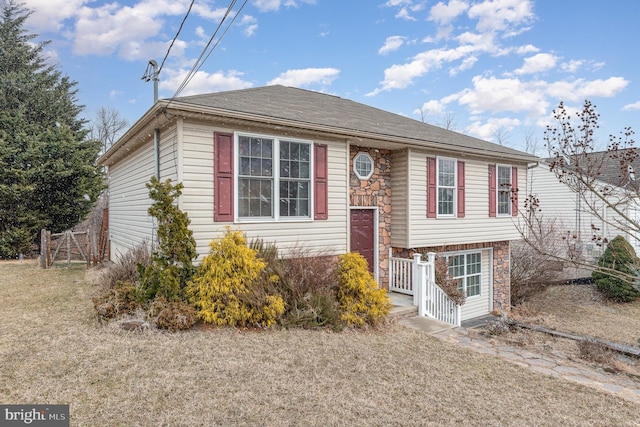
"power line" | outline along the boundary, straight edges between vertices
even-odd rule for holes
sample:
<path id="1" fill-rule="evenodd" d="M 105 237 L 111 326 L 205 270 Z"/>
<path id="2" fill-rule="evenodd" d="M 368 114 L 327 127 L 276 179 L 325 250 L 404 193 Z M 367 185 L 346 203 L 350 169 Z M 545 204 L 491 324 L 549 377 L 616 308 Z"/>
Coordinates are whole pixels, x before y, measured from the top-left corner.
<path id="1" fill-rule="evenodd" d="M 195 0 L 192 0 L 188 9 L 184 17 L 174 38 L 173 39 L 157 72 L 156 77 L 157 78 L 162 69 L 165 62 L 168 57 L 170 52 L 182 29 L 186 20 L 190 13 L 194 4 Z"/>
<path id="2" fill-rule="evenodd" d="M 224 16 L 203 50 L 191 69 L 187 74 L 182 82 L 172 97 L 169 102 L 170 103 L 184 90 L 187 85 L 204 64 L 211 54 L 219 44 L 222 39 L 245 6 L 248 0 L 245 0 L 220 37 L 209 51 L 209 48 L 228 17 L 231 13 L 237 1 L 238 0 L 232 0 Z"/>

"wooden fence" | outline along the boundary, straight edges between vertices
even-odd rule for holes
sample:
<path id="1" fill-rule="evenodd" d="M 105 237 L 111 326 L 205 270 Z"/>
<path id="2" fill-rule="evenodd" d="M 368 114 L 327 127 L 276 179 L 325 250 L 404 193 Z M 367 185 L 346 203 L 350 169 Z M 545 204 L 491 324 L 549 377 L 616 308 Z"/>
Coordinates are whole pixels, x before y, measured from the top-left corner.
<path id="1" fill-rule="evenodd" d="M 102 222 L 99 230 L 74 231 L 70 230 L 53 234 L 47 230 L 41 230 L 40 267 L 49 269 L 55 260 L 65 259 L 68 267 L 72 261 L 84 261 L 88 266 L 102 263 L 105 259 L 109 259 L 108 224 L 108 209 L 104 209 L 102 217 Z"/>

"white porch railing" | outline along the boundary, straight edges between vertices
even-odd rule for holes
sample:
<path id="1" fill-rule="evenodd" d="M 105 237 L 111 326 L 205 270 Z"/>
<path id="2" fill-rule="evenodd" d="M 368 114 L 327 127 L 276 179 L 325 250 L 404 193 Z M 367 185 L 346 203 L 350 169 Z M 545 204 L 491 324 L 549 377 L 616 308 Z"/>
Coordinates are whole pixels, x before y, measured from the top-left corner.
<path id="1" fill-rule="evenodd" d="M 413 295 L 413 302 L 418 308 L 418 316 L 427 316 L 455 326 L 460 326 L 461 320 L 461 306 L 452 300 L 448 296 L 435 282 L 435 253 L 428 253 L 428 262 L 422 262 L 420 254 L 414 254 L 414 259 L 396 258 L 392 257 L 390 251 L 389 262 L 389 291 Z"/>

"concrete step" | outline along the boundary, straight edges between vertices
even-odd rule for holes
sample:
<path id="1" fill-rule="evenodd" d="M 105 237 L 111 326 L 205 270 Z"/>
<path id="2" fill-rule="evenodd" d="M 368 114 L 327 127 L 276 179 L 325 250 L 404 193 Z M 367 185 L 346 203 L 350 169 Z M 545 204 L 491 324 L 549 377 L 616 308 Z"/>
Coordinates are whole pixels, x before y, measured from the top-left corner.
<path id="1" fill-rule="evenodd" d="M 390 318 L 401 318 L 408 317 L 417 316 L 418 312 L 418 306 L 406 305 L 400 306 L 394 305 L 391 310 L 388 316 Z"/>

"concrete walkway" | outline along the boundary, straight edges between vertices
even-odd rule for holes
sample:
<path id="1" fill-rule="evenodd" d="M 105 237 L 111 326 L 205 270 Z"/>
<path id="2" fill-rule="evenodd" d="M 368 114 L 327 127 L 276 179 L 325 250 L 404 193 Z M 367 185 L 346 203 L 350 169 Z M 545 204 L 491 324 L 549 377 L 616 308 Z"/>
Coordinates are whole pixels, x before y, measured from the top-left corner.
<path id="1" fill-rule="evenodd" d="M 469 329 L 463 328 L 442 328 L 431 319 L 415 317 L 399 318 L 399 323 L 407 327 L 426 332 L 444 341 L 452 342 L 475 351 L 491 355 L 551 377 L 556 377 L 614 394 L 629 401 L 640 404 L 640 381 L 636 381 L 622 374 L 611 374 L 600 369 L 583 364 L 573 362 L 562 357 L 536 353 L 520 348 L 489 340 L 476 334 L 470 333 Z"/>

